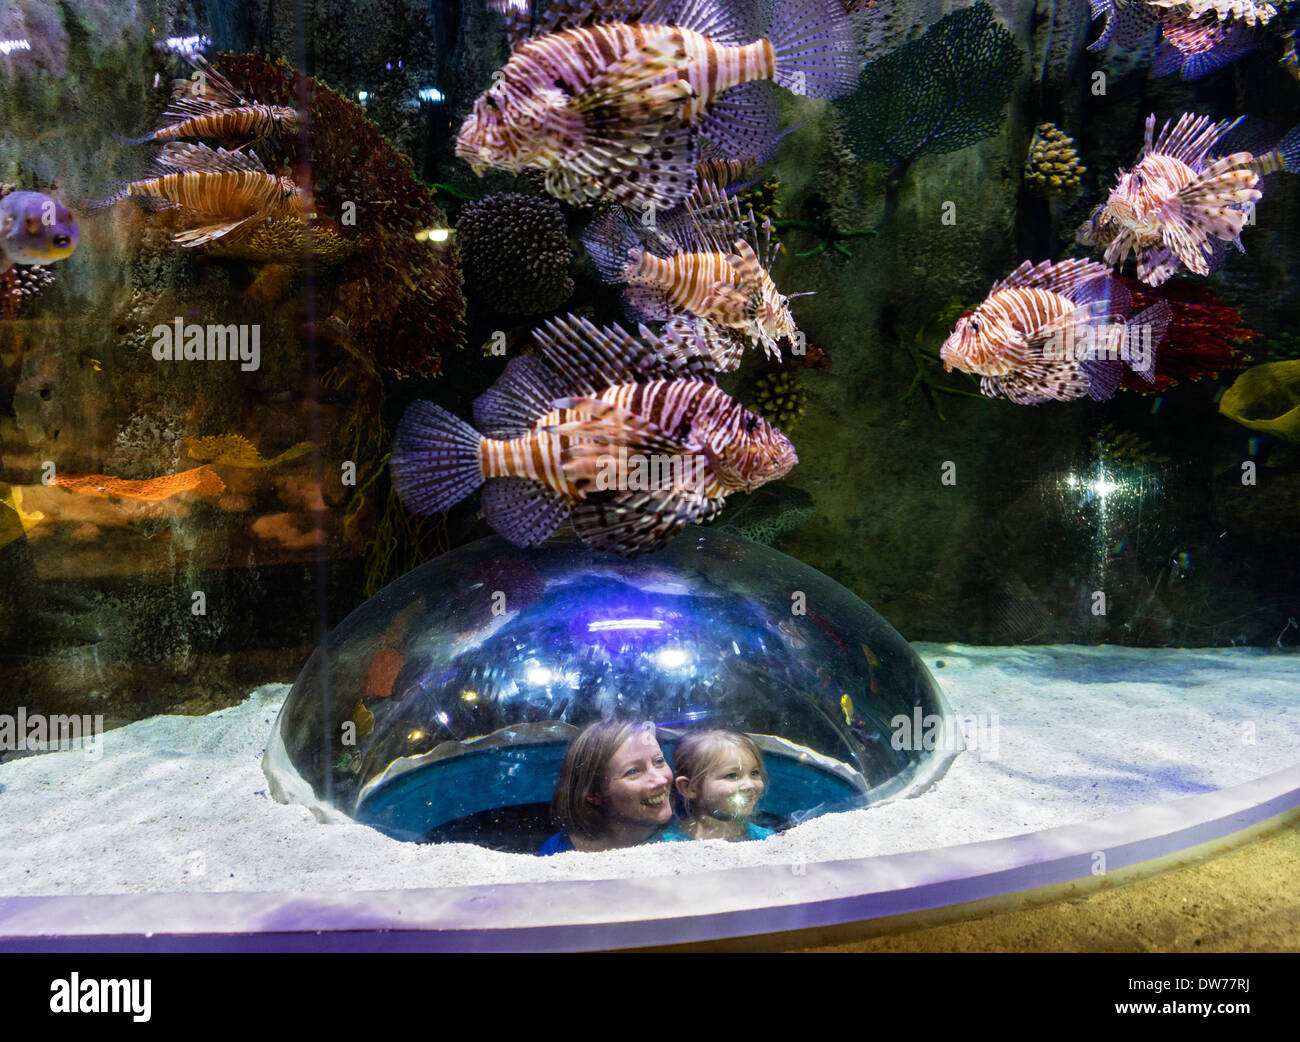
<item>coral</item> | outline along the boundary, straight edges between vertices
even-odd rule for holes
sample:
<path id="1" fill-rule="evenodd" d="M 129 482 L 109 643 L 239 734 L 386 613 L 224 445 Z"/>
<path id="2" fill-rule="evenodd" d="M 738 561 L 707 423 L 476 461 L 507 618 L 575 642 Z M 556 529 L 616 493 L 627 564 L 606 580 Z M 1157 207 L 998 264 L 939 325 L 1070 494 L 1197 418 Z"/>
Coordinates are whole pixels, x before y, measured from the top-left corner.
<path id="1" fill-rule="evenodd" d="M 1080 161 L 1073 139 L 1050 122 L 1039 126 L 1032 141 L 1024 170 L 1025 183 L 1033 190 L 1044 195 L 1060 195 L 1076 190 L 1086 169 Z"/>
<path id="2" fill-rule="evenodd" d="M 779 371 L 761 377 L 756 384 L 753 408 L 768 420 L 786 432 L 790 432 L 802 417 L 806 407 L 806 395 L 797 371 Z"/>
<path id="3" fill-rule="evenodd" d="M 305 98 L 311 137 L 310 188 L 318 210 L 334 221 L 343 239 L 359 238 L 358 246 L 336 269 L 331 313 L 345 322 L 356 343 L 365 345 L 378 365 L 400 375 L 437 376 L 445 352 L 463 347 L 464 308 L 455 244 L 416 236 L 431 227 L 446 228 L 446 218 L 429 190 L 415 176 L 409 158 L 396 151 L 357 104 L 285 64 L 254 55 L 220 55 L 213 63 L 241 92 L 266 104 L 297 105 Z M 280 159 L 290 169 L 301 161 L 296 152 Z"/>
<path id="4" fill-rule="evenodd" d="M 811 521 L 815 515 L 812 497 L 801 489 L 778 481 L 762 487 L 743 497 L 738 497 L 728 505 L 716 523 L 721 528 L 735 532 L 756 542 L 770 545 L 779 537 Z"/>
<path id="5" fill-rule="evenodd" d="M 752 210 L 760 223 L 764 220 L 776 221 L 781 215 L 781 208 L 779 194 L 781 183 L 778 176 L 773 174 L 747 188 L 742 189 L 736 193 L 742 212 Z"/>
<path id="6" fill-rule="evenodd" d="M 1148 382 L 1138 375 L 1126 370 L 1123 385 L 1126 389 L 1145 393 L 1160 392 L 1180 381 L 1192 382 L 1208 376 L 1214 379 L 1221 371 L 1240 369 L 1249 364 L 1250 355 L 1241 348 L 1258 334 L 1243 325 L 1241 313 L 1222 302 L 1212 290 L 1185 280 L 1164 284 L 1159 293 L 1134 278 L 1119 276 L 1133 296 L 1135 314 L 1163 299 L 1168 301 L 1173 310 L 1173 317 L 1165 337 L 1157 349 L 1155 381 Z"/>
<path id="7" fill-rule="evenodd" d="M 918 156 L 940 154 L 964 148 L 996 133 L 1003 121 L 1003 112 L 1023 62 L 1023 54 L 1010 32 L 994 18 L 988 4 L 983 2 L 940 18 L 922 37 L 866 65 L 856 92 L 835 102 L 847 118 L 847 137 L 858 156 L 889 163 L 896 172 Z"/>
<path id="8" fill-rule="evenodd" d="M 1223 395 L 1219 403 L 1219 411 L 1223 415 L 1250 429 L 1277 435 L 1293 442 L 1300 442 L 1300 360 L 1267 363 L 1255 366 L 1242 373 Z"/>
<path id="9" fill-rule="evenodd" d="M 500 192 L 463 205 L 456 226 L 456 235 L 461 253 L 466 282 L 489 305 L 506 314 L 533 315 L 554 311 L 567 300 L 575 288 L 568 271 L 572 258 L 564 217 L 557 203 L 549 197 Z"/>
<path id="10" fill-rule="evenodd" d="M 1150 442 L 1140 438 L 1131 431 L 1120 431 L 1112 424 L 1107 424 L 1090 439 L 1094 455 L 1103 462 L 1111 463 L 1164 464 L 1170 462 L 1170 458 L 1154 451 Z"/>

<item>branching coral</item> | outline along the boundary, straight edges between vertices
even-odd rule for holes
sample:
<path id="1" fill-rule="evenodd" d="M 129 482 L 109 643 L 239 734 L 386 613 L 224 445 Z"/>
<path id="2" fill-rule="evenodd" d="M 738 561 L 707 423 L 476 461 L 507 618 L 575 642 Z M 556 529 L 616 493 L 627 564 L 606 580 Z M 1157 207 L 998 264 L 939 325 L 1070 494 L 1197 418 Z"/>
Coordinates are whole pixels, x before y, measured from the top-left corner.
<path id="1" fill-rule="evenodd" d="M 311 145 L 311 189 L 318 208 L 335 221 L 343 238 L 359 237 L 358 247 L 337 268 L 332 312 L 346 323 L 356 343 L 364 344 L 379 366 L 402 375 L 437 375 L 445 352 L 463 346 L 464 309 L 455 245 L 416 235 L 430 228 L 446 228 L 446 219 L 430 192 L 415 176 L 409 158 L 397 152 L 355 103 L 282 63 L 254 55 L 221 55 L 215 64 L 242 92 L 266 104 L 306 105 Z M 293 155 L 282 160 L 297 164 L 300 157 Z"/>
<path id="2" fill-rule="evenodd" d="M 1005 107 L 1023 63 L 1023 54 L 1010 32 L 994 18 L 987 3 L 980 3 L 940 18 L 921 38 L 901 47 L 866 66 L 856 92 L 834 103 L 845 113 L 847 137 L 858 156 L 889 163 L 897 171 L 919 156 L 945 153 L 964 148 L 996 133 L 1003 121 Z"/>
<path id="3" fill-rule="evenodd" d="M 1249 364 L 1250 356 L 1242 347 L 1256 337 L 1256 333 L 1245 326 L 1238 311 L 1222 302 L 1213 291 L 1188 281 L 1167 282 L 1159 292 L 1131 277 L 1121 276 L 1123 282 L 1133 295 L 1135 313 L 1153 305 L 1160 300 L 1167 300 L 1173 309 L 1173 318 L 1156 354 L 1156 373 L 1154 382 L 1150 383 L 1126 369 L 1123 386 L 1130 390 L 1147 393 L 1161 392 L 1179 381 L 1192 382 L 1208 376 L 1214 378 L 1222 371 L 1242 369 Z"/>
<path id="4" fill-rule="evenodd" d="M 548 197 L 501 192 L 463 206 L 455 228 L 467 285 L 491 306 L 507 314 L 532 315 L 555 311 L 572 295 L 574 285 L 568 271 L 572 258 L 564 217 L 557 203 Z"/>
<path id="5" fill-rule="evenodd" d="M 1047 196 L 1065 194 L 1078 188 L 1086 169 L 1080 161 L 1073 139 L 1050 122 L 1039 125 L 1031 144 L 1024 171 L 1025 182 L 1034 191 Z"/>
<path id="6" fill-rule="evenodd" d="M 911 357 L 916 370 L 911 383 L 899 400 L 906 405 L 919 390 L 925 390 L 940 420 L 946 420 L 940 401 L 940 394 L 984 398 L 980 393 L 940 383 L 933 374 L 933 366 L 942 365 L 937 350 L 966 306 L 959 298 L 953 297 L 927 319 L 912 337 L 902 339 L 902 345 Z"/>

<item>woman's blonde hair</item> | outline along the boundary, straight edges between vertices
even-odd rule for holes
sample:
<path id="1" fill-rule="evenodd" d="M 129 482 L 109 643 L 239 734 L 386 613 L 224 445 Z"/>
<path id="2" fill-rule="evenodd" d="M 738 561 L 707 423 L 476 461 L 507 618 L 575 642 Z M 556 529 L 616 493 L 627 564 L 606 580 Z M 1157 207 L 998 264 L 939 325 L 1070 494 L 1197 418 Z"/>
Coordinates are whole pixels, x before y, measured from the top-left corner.
<path id="1" fill-rule="evenodd" d="M 678 740 L 673 751 L 672 759 L 675 778 L 686 777 L 688 788 L 715 766 L 724 761 L 729 749 L 733 747 L 738 747 L 750 753 L 758 766 L 765 788 L 768 782 L 768 776 L 761 752 L 756 742 L 748 735 L 738 732 L 716 729 L 688 733 Z M 693 801 L 679 792 L 686 817 L 693 817 Z"/>
<path id="2" fill-rule="evenodd" d="M 571 836 L 575 835 L 594 840 L 602 835 L 606 826 L 603 807 L 592 803 L 587 797 L 600 794 L 603 788 L 606 769 L 614 755 L 635 732 L 646 729 L 653 738 L 655 731 L 653 722 L 611 719 L 597 722 L 584 728 L 569 744 L 557 782 L 551 806 L 552 816 L 556 823 Z"/>

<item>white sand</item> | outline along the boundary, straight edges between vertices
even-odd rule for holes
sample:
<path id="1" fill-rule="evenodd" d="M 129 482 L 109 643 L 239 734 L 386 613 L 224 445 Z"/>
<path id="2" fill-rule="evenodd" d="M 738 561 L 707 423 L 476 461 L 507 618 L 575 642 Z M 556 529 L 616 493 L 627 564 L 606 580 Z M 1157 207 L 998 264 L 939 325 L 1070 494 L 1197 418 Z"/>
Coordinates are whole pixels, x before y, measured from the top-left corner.
<path id="1" fill-rule="evenodd" d="M 265 685 L 241 705 L 203 718 L 160 716 L 107 733 L 97 761 L 71 750 L 0 763 L 0 895 L 84 894 L 195 891 L 363 890 L 671 874 L 735 866 L 853 858 L 991 839 L 1076 822 L 1236 784 L 1300 763 L 1300 655 L 1258 649 L 1184 650 L 1065 647 L 994 648 L 917 644 L 957 715 L 997 715 L 997 753 L 964 752 L 933 790 L 918 798 L 820 818 L 764 842 L 661 844 L 599 854 L 572 853 L 546 858 L 491 852 L 465 844 L 424 846 L 394 841 L 363 825 L 318 825 L 307 809 L 270 800 L 259 760 L 288 686 Z"/>

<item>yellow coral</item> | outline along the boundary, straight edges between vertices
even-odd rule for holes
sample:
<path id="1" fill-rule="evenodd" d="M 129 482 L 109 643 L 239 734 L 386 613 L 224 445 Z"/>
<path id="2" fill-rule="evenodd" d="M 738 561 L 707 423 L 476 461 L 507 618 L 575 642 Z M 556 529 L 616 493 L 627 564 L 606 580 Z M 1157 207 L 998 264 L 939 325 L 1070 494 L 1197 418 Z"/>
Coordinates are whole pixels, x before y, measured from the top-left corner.
<path id="1" fill-rule="evenodd" d="M 770 422 L 788 433 L 803 416 L 806 406 L 806 395 L 797 374 L 790 372 L 779 372 L 762 377 L 757 381 L 754 408 Z"/>
<path id="2" fill-rule="evenodd" d="M 1025 181 L 1031 189 L 1045 195 L 1065 194 L 1078 188 L 1086 169 L 1080 161 L 1072 139 L 1052 123 L 1044 123 L 1037 128 L 1024 169 Z"/>

